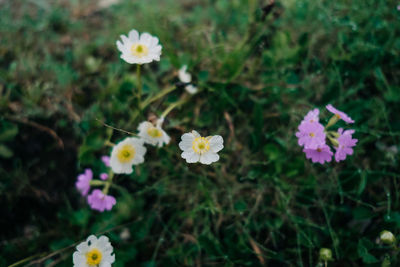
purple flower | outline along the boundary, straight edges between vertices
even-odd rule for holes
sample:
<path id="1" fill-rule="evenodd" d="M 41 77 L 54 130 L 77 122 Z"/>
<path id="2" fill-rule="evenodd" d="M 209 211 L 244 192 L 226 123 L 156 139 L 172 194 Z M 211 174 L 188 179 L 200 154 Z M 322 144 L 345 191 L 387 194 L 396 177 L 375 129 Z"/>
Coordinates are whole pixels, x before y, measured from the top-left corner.
<path id="1" fill-rule="evenodd" d="M 106 167 L 110 167 L 110 157 L 108 156 L 102 156 L 101 159 Z"/>
<path id="2" fill-rule="evenodd" d="M 310 110 L 304 118 L 302 122 L 303 123 L 308 122 L 312 123 L 315 122 L 319 122 L 319 109 L 315 108 L 317 109 L 311 110 Z"/>
<path id="3" fill-rule="evenodd" d="M 343 112 L 338 110 L 335 108 L 330 104 L 329 103 L 326 107 L 326 109 L 337 116 L 337 118 L 341 119 L 347 123 L 354 123 L 354 119 L 353 121 L 348 115 Z"/>
<path id="4" fill-rule="evenodd" d="M 77 180 L 75 185 L 78 190 L 83 195 L 81 196 L 86 196 L 88 193 L 90 189 L 90 181 L 91 181 L 93 177 L 93 173 L 91 169 L 86 169 L 85 172 L 79 175 L 78 174 Z"/>
<path id="5" fill-rule="evenodd" d="M 109 176 L 108 175 L 107 173 L 101 173 L 100 175 L 100 179 L 105 180 L 107 180 Z"/>
<path id="6" fill-rule="evenodd" d="M 336 148 L 335 159 L 338 163 L 339 162 L 346 159 L 347 155 L 352 155 L 353 151 L 352 147 L 354 147 L 358 141 L 357 139 L 352 139 L 352 134 L 356 131 L 352 130 L 347 130 L 343 132 L 343 128 L 339 128 L 338 132 L 340 135 L 337 140 L 339 144 Z"/>
<path id="7" fill-rule="evenodd" d="M 102 212 L 105 210 L 111 210 L 114 205 L 116 204 L 116 200 L 113 196 L 105 195 L 104 195 L 102 191 L 98 189 L 96 189 L 92 191 L 92 192 L 88 197 L 87 199 L 89 204 L 92 209 Z"/>
<path id="8" fill-rule="evenodd" d="M 295 133 L 298 138 L 298 143 L 300 146 L 304 146 L 306 148 L 312 149 L 316 149 L 321 146 L 325 145 L 325 141 L 326 135 L 324 132 L 324 127 L 318 122 L 304 122 L 300 124 L 298 128 L 299 132 Z"/>
<path id="9" fill-rule="evenodd" d="M 303 151 L 304 152 L 306 153 L 306 158 L 311 159 L 313 163 L 319 162 L 320 164 L 324 164 L 324 162 L 330 162 L 333 154 L 329 146 L 325 144 L 326 145 L 321 146 L 316 149 L 312 149 L 304 148 Z"/>

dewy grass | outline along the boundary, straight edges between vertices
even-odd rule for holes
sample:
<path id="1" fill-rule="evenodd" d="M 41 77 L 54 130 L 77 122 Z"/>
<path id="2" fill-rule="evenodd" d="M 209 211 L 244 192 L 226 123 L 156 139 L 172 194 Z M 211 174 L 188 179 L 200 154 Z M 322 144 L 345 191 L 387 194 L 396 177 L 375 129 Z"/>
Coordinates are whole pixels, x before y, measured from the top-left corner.
<path id="1" fill-rule="evenodd" d="M 105 1 L 0 1 L 0 175 L 1 229 L 0 266 L 48 265 L 55 266 L 72 266 L 75 247 L 89 236 L 108 236 L 113 249 L 108 254 L 97 248 L 115 266 L 358 266 L 399 266 L 398 244 L 400 209 L 399 176 L 400 111 L 398 30 L 400 26 L 398 4 L 387 1 L 290 1 L 199 1 L 195 4 L 179 0 L 120 1 L 104 8 Z M 355 122 L 350 127 L 333 113 L 324 112 L 319 122 L 326 127 L 333 116 L 332 125 L 322 130 L 332 154 L 340 144 L 358 141 L 351 156 L 345 151 L 346 160 L 322 164 L 316 164 L 306 158 L 295 137 L 299 125 L 307 111 L 330 104 L 347 113 Z M 107 155 L 126 138 L 136 137 L 141 122 L 147 122 L 141 134 L 152 128 L 164 131 L 170 140 L 147 139 L 144 162 L 123 170 L 129 174 L 113 174 L 109 159 L 102 163 L 101 156 Z M 224 149 L 218 152 L 219 160 L 209 165 L 186 163 L 179 145 L 182 135 L 194 129 L 203 134 L 221 135 Z M 133 27 L 138 31 L 136 42 L 120 52 L 115 43 L 122 33 L 129 33 Z M 141 65 L 139 77 L 135 67 L 119 57 L 125 52 L 142 60 L 152 55 L 153 62 Z M 145 31 L 160 42 L 154 46 L 138 42 Z M 80 254 L 81 263 L 99 260 L 98 253 Z M 92 210 L 86 197 L 97 190 L 91 202 L 98 210 Z M 161 44 L 160 58 L 151 50 Z"/>

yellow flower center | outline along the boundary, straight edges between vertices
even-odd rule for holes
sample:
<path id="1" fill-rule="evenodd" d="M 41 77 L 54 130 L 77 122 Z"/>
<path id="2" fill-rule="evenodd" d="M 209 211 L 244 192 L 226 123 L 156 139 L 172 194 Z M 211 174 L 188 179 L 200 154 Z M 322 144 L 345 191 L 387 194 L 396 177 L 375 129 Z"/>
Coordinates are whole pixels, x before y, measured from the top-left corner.
<path id="1" fill-rule="evenodd" d="M 192 147 L 194 151 L 198 154 L 201 154 L 206 152 L 209 151 L 210 147 L 209 141 L 208 138 L 202 137 L 197 137 L 192 143 Z"/>
<path id="2" fill-rule="evenodd" d="M 133 146 L 129 144 L 126 144 L 122 146 L 117 153 L 117 157 L 120 162 L 122 163 L 126 163 L 130 161 L 134 158 L 135 154 L 135 150 Z"/>
<path id="3" fill-rule="evenodd" d="M 317 147 L 317 152 L 322 152 L 322 149 L 318 148 Z"/>
<path id="4" fill-rule="evenodd" d="M 310 137 L 314 137 L 315 135 L 315 134 L 311 132 L 309 135 Z"/>
<path id="5" fill-rule="evenodd" d="M 98 249 L 94 248 L 93 249 L 86 253 L 87 264 L 90 266 L 96 266 L 100 264 L 102 259 L 102 254 Z"/>
<path id="6" fill-rule="evenodd" d="M 160 130 L 155 127 L 149 127 L 147 131 L 148 135 L 154 138 L 158 138 L 162 137 L 162 133 L 161 130 Z"/>
<path id="7" fill-rule="evenodd" d="M 140 58 L 145 56 L 148 55 L 148 47 L 146 45 L 140 44 L 133 44 L 131 47 L 131 52 L 133 56 L 138 57 Z"/>
<path id="8" fill-rule="evenodd" d="M 341 116 L 339 114 L 335 114 L 335 116 L 339 119 L 341 119 Z"/>

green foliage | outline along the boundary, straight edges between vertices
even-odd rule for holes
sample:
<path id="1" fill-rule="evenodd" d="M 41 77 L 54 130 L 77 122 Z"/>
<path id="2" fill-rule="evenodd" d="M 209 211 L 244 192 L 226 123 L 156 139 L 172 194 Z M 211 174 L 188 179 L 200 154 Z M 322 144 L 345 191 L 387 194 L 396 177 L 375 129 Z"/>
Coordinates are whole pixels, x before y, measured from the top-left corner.
<path id="1" fill-rule="evenodd" d="M 102 9 L 96 1 L 27 1 L 0 1 L 0 200 L 1 206 L 0 267 L 25 259 L 22 265 L 39 260 L 39 264 L 54 266 L 71 266 L 74 245 L 90 235 L 106 233 L 114 247 L 118 266 L 320 266 L 320 248 L 329 248 L 332 252 L 331 266 L 399 266 L 398 251 L 375 241 L 384 228 L 398 236 L 400 223 L 399 182 L 400 97 L 399 16 L 395 1 L 372 0 L 360 1 L 336 1 L 276 0 L 270 14 L 263 14 L 268 1 L 220 0 L 180 1 L 172 0 L 122 1 Z M 179 100 L 184 91 L 179 88 L 153 102 L 140 113 L 134 93 L 138 82 L 135 76 L 135 67 L 121 60 L 115 44 L 120 34 L 125 34 L 132 28 L 158 36 L 163 47 L 161 62 L 143 65 L 144 97 L 154 96 L 177 83 L 176 71 L 186 63 L 200 92 L 168 115 L 163 127 L 173 139 L 169 145 L 159 149 L 149 146 L 145 163 L 136 167 L 133 174 L 115 176 L 116 187 L 110 188 L 118 203 L 111 212 L 99 213 L 91 210 L 74 187 L 76 176 L 87 168 L 92 168 L 96 176 L 106 170 L 99 157 L 111 153 L 106 141 L 117 142 L 126 137 L 125 133 L 105 127 L 102 122 L 134 133 L 139 123 L 154 115 L 158 116 L 172 103 Z M 342 163 L 313 164 L 304 157 L 295 137 L 297 126 L 308 110 L 317 106 L 328 119 L 324 106 L 330 103 L 347 113 L 356 121 L 353 127 L 359 140 L 353 155 Z M 180 135 L 194 129 L 205 135 L 221 134 L 225 139 L 220 161 L 210 166 L 185 164 L 178 146 Z M 52 257 L 42 258 L 54 252 Z"/>

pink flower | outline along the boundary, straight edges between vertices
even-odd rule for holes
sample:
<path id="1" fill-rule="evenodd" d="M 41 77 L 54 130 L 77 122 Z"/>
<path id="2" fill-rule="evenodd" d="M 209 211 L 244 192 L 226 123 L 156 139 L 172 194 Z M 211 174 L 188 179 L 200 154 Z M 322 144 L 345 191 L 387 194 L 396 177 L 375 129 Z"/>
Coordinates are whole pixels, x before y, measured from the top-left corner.
<path id="1" fill-rule="evenodd" d="M 298 138 L 298 143 L 300 146 L 304 146 L 306 148 L 312 149 L 316 149 L 321 146 L 325 145 L 325 141 L 326 135 L 324 132 L 324 127 L 318 122 L 304 122 L 300 124 L 298 128 L 299 132 L 295 133 Z"/>
<path id="2" fill-rule="evenodd" d="M 110 167 L 110 157 L 108 156 L 102 156 L 101 159 L 106 167 Z"/>
<path id="3" fill-rule="evenodd" d="M 108 175 L 107 173 L 101 173 L 100 175 L 100 179 L 105 180 L 107 180 L 109 176 Z"/>
<path id="4" fill-rule="evenodd" d="M 78 175 L 76 184 L 75 185 L 78 190 L 83 195 L 81 196 L 86 196 L 88 193 L 90 189 L 90 181 L 91 181 L 93 177 L 93 173 L 91 169 L 86 169 L 85 172 L 79 175 Z"/>
<path id="5" fill-rule="evenodd" d="M 92 191 L 92 192 L 88 197 L 87 199 L 89 204 L 92 209 L 102 212 L 105 210 L 111 210 L 114 205 L 116 204 L 116 200 L 113 196 L 105 195 L 104 195 L 102 191 L 98 189 L 96 189 Z"/>
<path id="6" fill-rule="evenodd" d="M 333 154 L 329 146 L 325 144 L 326 145 L 321 146 L 316 149 L 312 149 L 304 148 L 303 151 L 304 152 L 306 153 L 306 158 L 311 159 L 313 163 L 319 162 L 320 164 L 324 164 L 324 162 L 330 162 Z"/>
<path id="7" fill-rule="evenodd" d="M 302 122 L 300 123 L 308 122 L 312 123 L 315 122 L 319 122 L 319 109 L 315 108 L 317 109 L 311 110 L 310 110 L 304 118 Z"/>
<path id="8" fill-rule="evenodd" d="M 343 132 L 343 131 L 342 127 L 337 131 L 340 135 L 337 140 L 339 144 L 340 145 L 334 149 L 336 149 L 335 158 L 336 161 L 339 162 L 346 159 L 347 155 L 352 155 L 353 151 L 352 147 L 354 147 L 358 141 L 357 139 L 352 139 L 352 134 L 356 131 L 352 130 L 347 130 Z"/>
<path id="9" fill-rule="evenodd" d="M 338 110 L 335 108 L 330 104 L 329 103 L 326 107 L 328 111 L 329 111 L 334 114 L 340 119 L 341 119 L 347 123 L 354 123 L 354 119 L 353 121 L 348 115 L 343 112 Z"/>

